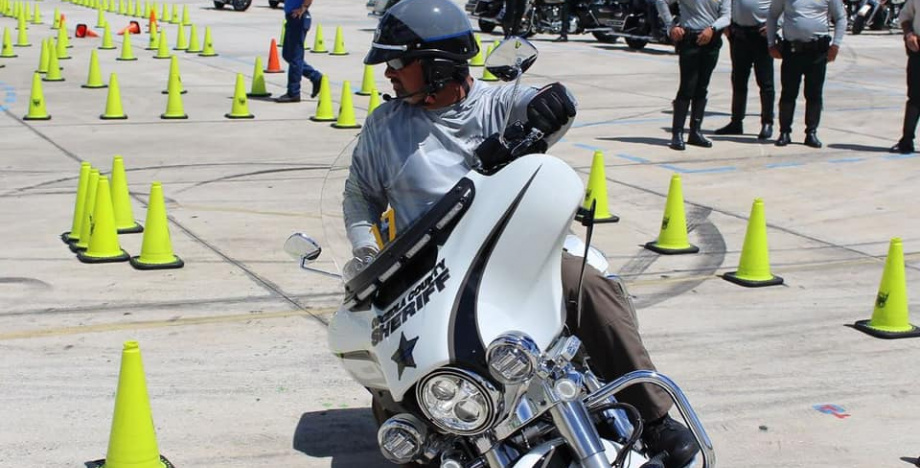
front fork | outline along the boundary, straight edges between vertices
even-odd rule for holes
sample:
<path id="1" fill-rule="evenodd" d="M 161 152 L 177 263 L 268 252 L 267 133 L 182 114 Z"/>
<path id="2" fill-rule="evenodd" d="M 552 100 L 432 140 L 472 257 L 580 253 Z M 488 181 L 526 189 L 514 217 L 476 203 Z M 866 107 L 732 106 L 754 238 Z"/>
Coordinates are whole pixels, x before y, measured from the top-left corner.
<path id="1" fill-rule="evenodd" d="M 610 463 L 606 455 L 604 448 L 591 417 L 582 401 L 561 402 L 554 406 L 549 411 L 560 434 L 578 458 L 580 466 L 586 468 L 610 468 Z"/>

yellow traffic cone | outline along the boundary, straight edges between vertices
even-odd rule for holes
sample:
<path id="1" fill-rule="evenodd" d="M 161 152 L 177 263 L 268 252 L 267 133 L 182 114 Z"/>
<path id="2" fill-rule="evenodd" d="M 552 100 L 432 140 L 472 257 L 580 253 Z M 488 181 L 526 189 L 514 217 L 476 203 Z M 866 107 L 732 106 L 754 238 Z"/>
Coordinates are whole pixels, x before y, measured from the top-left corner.
<path id="1" fill-rule="evenodd" d="M 125 0 L 120 0 L 119 2 L 119 6 L 118 10 L 119 14 L 123 16 L 127 15 L 128 11 L 128 8 L 126 3 Z"/>
<path id="2" fill-rule="evenodd" d="M 334 43 L 334 48 L 330 55 L 339 56 L 348 55 L 347 51 L 344 44 L 343 31 L 341 25 L 336 28 L 335 40 Z"/>
<path id="3" fill-rule="evenodd" d="M 189 9 L 188 5 L 183 5 L 183 10 L 181 22 L 180 24 L 184 26 L 188 26 L 191 25 L 190 18 Z"/>
<path id="4" fill-rule="evenodd" d="M 83 215 L 83 211 L 91 169 L 90 163 L 83 161 L 81 165 L 77 187 L 77 191 L 71 229 L 61 234 L 61 240 L 67 243 L 78 240 L 80 232 Z"/>
<path id="5" fill-rule="evenodd" d="M 276 45 L 277 48 L 283 48 L 283 44 L 285 40 L 286 30 L 286 20 L 282 22 L 282 24 L 280 38 L 279 42 Z"/>
<path id="6" fill-rule="evenodd" d="M 185 53 L 201 53 L 203 50 L 198 37 L 196 25 L 192 24 L 189 27 L 189 43 Z"/>
<path id="7" fill-rule="evenodd" d="M 19 56 L 14 53 L 12 45 L 10 30 L 8 28 L 4 28 L 2 50 L 0 50 L 0 58 L 15 58 Z"/>
<path id="8" fill-rule="evenodd" d="M 372 89 L 370 96 L 367 114 L 368 118 L 372 113 L 380 104 L 380 99 L 379 94 L 375 86 Z"/>
<path id="9" fill-rule="evenodd" d="M 177 41 L 176 45 L 172 50 L 183 51 L 187 50 L 189 46 L 188 47 L 187 37 L 185 33 L 185 29 L 183 25 L 179 24 L 177 30 Z"/>
<path id="10" fill-rule="evenodd" d="M 53 21 L 52 30 L 58 30 L 60 27 L 60 12 L 58 8 L 55 8 L 54 13 L 54 17 Z"/>
<path id="11" fill-rule="evenodd" d="M 373 72 L 373 66 L 369 65 L 365 65 L 364 70 L 364 74 L 361 89 L 355 94 L 366 96 L 370 95 L 372 92 L 372 90 L 375 86 L 375 82 Z"/>
<path id="12" fill-rule="evenodd" d="M 25 24 L 25 17 L 20 14 L 18 21 L 18 33 L 17 42 L 14 47 L 30 47 L 31 43 L 29 42 L 27 32 L 27 28 Z"/>
<path id="13" fill-rule="evenodd" d="M 481 81 L 492 82 L 499 81 L 497 77 L 488 70 L 488 68 L 483 67 L 483 71 L 482 76 L 480 79 Z M 486 57 L 491 54 L 494 46 L 490 45 L 487 50 Z"/>
<path id="14" fill-rule="evenodd" d="M 178 6 L 177 4 L 173 4 L 172 9 L 172 14 L 170 20 L 169 18 L 169 23 L 178 25 L 181 21 L 181 18 L 179 12 Z"/>
<path id="15" fill-rule="evenodd" d="M 172 57 L 169 51 L 165 29 L 159 29 L 158 45 L 157 54 L 152 58 L 159 59 L 169 59 Z"/>
<path id="16" fill-rule="evenodd" d="M 205 28 L 204 41 L 204 51 L 198 55 L 204 57 L 214 57 L 220 55 L 215 52 L 212 39 L 210 27 L 209 26 Z"/>
<path id="17" fill-rule="evenodd" d="M 231 112 L 225 115 L 226 118 L 235 119 L 249 119 L 254 118 L 254 115 L 249 112 L 247 97 L 245 91 L 245 81 L 242 73 L 238 73 L 236 78 L 235 89 L 231 111 Z"/>
<path id="18" fill-rule="evenodd" d="M 163 3 L 162 5 L 161 3 L 161 12 L 160 16 L 161 22 L 166 23 L 168 23 L 170 18 L 169 14 L 168 5 L 167 3 Z"/>
<path id="19" fill-rule="evenodd" d="M 682 193 L 681 180 L 679 174 L 674 174 L 671 179 L 665 210 L 658 239 L 645 244 L 646 248 L 661 254 L 682 254 L 699 252 L 699 248 L 689 243 L 684 208 L 684 201 Z"/>
<path id="20" fill-rule="evenodd" d="M 876 299 L 875 306 L 871 319 L 858 321 L 854 324 L 855 328 L 875 337 L 888 339 L 914 337 L 920 336 L 920 328 L 909 323 L 909 316 L 907 290 L 902 242 L 900 238 L 891 239 L 883 274 Z"/>
<path id="21" fill-rule="evenodd" d="M 113 37 L 111 33 L 110 25 L 106 22 L 103 27 L 103 40 L 101 46 L 98 47 L 98 49 L 103 50 L 112 50 L 117 49 L 113 41 Z"/>
<path id="22" fill-rule="evenodd" d="M 593 155 L 592 165 L 584 200 L 583 207 L 589 209 L 594 205 L 594 223 L 614 223 L 619 221 L 619 217 L 610 213 L 608 202 L 607 183 L 605 172 L 604 156 L 602 151 L 596 150 Z"/>
<path id="23" fill-rule="evenodd" d="M 470 60 L 469 65 L 472 67 L 483 67 L 485 64 L 485 60 L 482 47 L 481 40 L 479 34 L 473 34 L 478 48 L 479 49 L 476 55 Z"/>
<path id="24" fill-rule="evenodd" d="M 111 73 L 109 83 L 107 100 L 104 114 L 100 115 L 100 119 L 107 120 L 124 120 L 128 118 L 123 111 L 117 76 L 115 73 Z M 113 184 L 115 183 L 114 174 L 113 172 Z"/>
<path id="25" fill-rule="evenodd" d="M 67 31 L 67 26 L 65 21 L 62 21 L 61 27 L 58 31 L 57 42 L 57 52 L 58 60 L 64 60 L 72 58 L 68 55 L 67 49 L 72 47 L 69 42 L 69 35 Z"/>
<path id="26" fill-rule="evenodd" d="M 328 53 L 324 43 L 322 26 L 320 24 L 316 24 L 316 29 L 313 48 L 309 51 L 312 53 Z"/>
<path id="27" fill-rule="evenodd" d="M 106 88 L 108 85 L 103 82 L 99 65 L 97 53 L 95 49 L 91 50 L 90 64 L 87 82 L 80 87 L 94 89 Z"/>
<path id="28" fill-rule="evenodd" d="M 763 199 L 757 198 L 753 203 L 737 271 L 727 273 L 722 276 L 725 280 L 747 287 L 758 287 L 778 285 L 783 284 L 783 278 L 773 275 L 770 270 L 769 255 Z"/>
<path id="29" fill-rule="evenodd" d="M 263 69 L 262 68 L 262 62 L 261 57 L 256 57 L 255 61 L 252 84 L 250 93 L 246 94 L 249 98 L 262 98 L 271 96 L 271 92 L 267 92 Z"/>
<path id="30" fill-rule="evenodd" d="M 321 80 L 319 98 L 315 115 L 309 118 L 313 121 L 322 122 L 334 121 L 336 118 L 333 112 L 330 86 L 328 80 L 328 76 L 323 73 Z"/>
<path id="31" fill-rule="evenodd" d="M 178 74 L 170 74 L 169 78 L 170 82 L 168 88 L 168 99 L 166 112 L 160 116 L 163 119 L 187 119 L 188 115 L 184 111 L 181 95 L 181 85 Z"/>
<path id="32" fill-rule="evenodd" d="M 43 24 L 42 20 L 41 15 L 38 4 L 34 4 L 34 12 L 32 20 L 32 24 L 39 25 Z"/>
<path id="33" fill-rule="evenodd" d="M 39 65 L 36 71 L 42 74 L 46 74 L 48 70 L 49 60 L 49 55 L 48 51 L 50 39 L 44 39 L 41 43 L 41 48 Z"/>
<path id="34" fill-rule="evenodd" d="M 154 182 L 151 187 L 147 209 L 146 224 L 146 229 L 143 237 L 141 255 L 136 257 L 132 257 L 130 261 L 132 266 L 137 269 L 146 270 L 180 268 L 184 265 L 183 261 L 173 253 L 168 226 L 168 219 L 166 213 L 164 198 L 160 182 Z"/>
<path id="35" fill-rule="evenodd" d="M 87 186 L 86 194 L 81 218 L 79 235 L 74 241 L 70 243 L 70 250 L 76 252 L 84 250 L 88 247 L 91 233 L 91 228 L 93 211 L 95 207 L 95 200 L 100 176 L 99 169 L 91 168 Z"/>
<path id="36" fill-rule="evenodd" d="M 113 417 L 107 453 L 105 459 L 88 463 L 87 468 L 172 468 L 172 464 L 159 453 L 153 418 L 146 385 L 142 360 L 138 342 L 134 341 L 126 341 L 123 346 Z"/>
<path id="37" fill-rule="evenodd" d="M 136 7 L 134 3 L 129 0 L 127 3 L 127 10 L 126 15 L 128 16 L 132 16 L 132 17 L 136 15 Z"/>
<path id="38" fill-rule="evenodd" d="M 95 206 L 90 222 L 91 222 L 89 243 L 85 251 L 78 251 L 77 256 L 80 261 L 86 263 L 104 263 L 128 261 L 130 257 L 120 246 L 115 226 L 114 215 L 108 177 L 100 176 L 96 193 Z"/>
<path id="39" fill-rule="evenodd" d="M 138 60 L 136 56 L 134 56 L 131 44 L 131 39 L 132 34 L 126 32 L 123 36 L 123 42 L 121 54 L 116 60 L 121 61 L 134 61 Z"/>
<path id="40" fill-rule="evenodd" d="M 97 14 L 97 23 L 95 26 L 96 28 L 100 28 L 104 27 L 107 23 L 107 22 L 104 15 L 105 11 L 104 9 L 100 8 L 99 7 Z"/>
<path id="41" fill-rule="evenodd" d="M 114 213 L 115 224 L 118 234 L 130 234 L 143 232 L 143 227 L 135 221 L 132 208 L 131 201 L 126 178 L 126 173 L 122 156 L 116 156 L 113 158 L 112 173 L 112 201 Z"/>
<path id="42" fill-rule="evenodd" d="M 57 50 L 52 44 L 53 44 L 49 38 L 48 65 L 48 70 L 45 77 L 41 78 L 45 81 L 54 82 L 65 81 L 65 79 L 62 75 L 58 59 Z"/>
<path id="43" fill-rule="evenodd" d="M 157 23 L 153 22 L 150 27 L 148 45 L 145 50 L 159 50 L 159 40 L 158 27 Z"/>
<path id="44" fill-rule="evenodd" d="M 343 129 L 353 129 L 362 127 L 355 120 L 354 110 L 352 102 L 352 91 L 350 86 L 350 82 L 346 79 L 343 83 L 340 107 L 338 117 L 336 123 L 332 123 L 332 127 Z"/>
<path id="45" fill-rule="evenodd" d="M 42 79 L 40 73 L 34 73 L 28 112 L 26 116 L 24 116 L 23 120 L 50 120 L 51 116 L 47 112 L 41 84 Z"/>
<path id="46" fill-rule="evenodd" d="M 181 75 L 179 70 L 178 57 L 174 55 L 171 58 L 168 77 L 167 85 L 167 89 L 161 92 L 164 94 L 169 94 L 171 85 L 175 84 L 179 87 L 179 94 L 186 94 L 187 90 L 182 86 Z M 171 81 L 172 75 L 176 75 L 178 78 L 175 82 Z"/>

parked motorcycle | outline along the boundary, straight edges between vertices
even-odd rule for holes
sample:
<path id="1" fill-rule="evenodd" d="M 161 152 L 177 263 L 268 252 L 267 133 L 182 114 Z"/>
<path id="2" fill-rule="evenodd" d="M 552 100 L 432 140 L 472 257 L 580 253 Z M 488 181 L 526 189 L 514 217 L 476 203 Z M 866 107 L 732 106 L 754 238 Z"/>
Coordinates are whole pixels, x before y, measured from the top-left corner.
<path id="1" fill-rule="evenodd" d="M 366 4 L 368 11 L 368 16 L 380 17 L 391 7 L 401 0 L 368 0 Z"/>
<path id="2" fill-rule="evenodd" d="M 662 387 L 671 397 L 700 446 L 703 468 L 716 466 L 712 444 L 681 389 L 664 375 L 650 371 L 635 371 L 605 385 L 590 371 L 579 339 L 565 333 L 562 310 L 561 261 L 563 243 L 585 191 L 580 177 L 567 163 L 547 154 L 527 154 L 493 170 L 472 170 L 422 217 L 388 243 L 372 262 L 344 284 L 345 299 L 328 326 L 329 347 L 345 370 L 372 394 L 380 449 L 387 459 L 397 464 L 418 463 L 454 468 L 534 468 L 538 467 L 645 468 L 661 466 L 639 444 L 643 422 L 635 408 L 615 401 L 613 395 L 628 386 L 644 382 Z M 352 152 L 346 150 L 325 178 L 322 201 L 324 232 L 338 265 L 352 254 L 341 218 L 342 192 Z M 498 45 L 485 64 L 496 77 L 516 83 L 536 58 L 537 50 L 525 39 L 511 38 Z M 305 234 L 294 234 L 284 247 L 306 269 L 315 269 L 323 248 Z M 514 156 L 543 137 L 537 129 L 529 132 L 502 132 L 501 147 Z M 615 428 L 615 436 L 600 437 L 596 425 Z"/>
<path id="3" fill-rule="evenodd" d="M 251 4 L 251 0 L 213 0 L 213 4 L 215 9 L 223 9 L 227 5 L 231 6 L 235 11 L 244 11 L 248 9 Z"/>
<path id="4" fill-rule="evenodd" d="M 898 27 L 898 16 L 905 0 L 862 0 L 857 3 L 851 16 L 851 34 L 858 35 L 867 27 L 871 30 L 890 30 Z"/>

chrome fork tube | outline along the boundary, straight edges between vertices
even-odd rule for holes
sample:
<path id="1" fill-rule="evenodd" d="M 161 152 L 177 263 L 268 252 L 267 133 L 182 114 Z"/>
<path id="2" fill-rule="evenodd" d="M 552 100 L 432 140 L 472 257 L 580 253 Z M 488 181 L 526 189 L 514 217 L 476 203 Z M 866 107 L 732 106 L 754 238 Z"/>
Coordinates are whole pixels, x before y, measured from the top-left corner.
<path id="1" fill-rule="evenodd" d="M 552 407 L 549 411 L 558 430 L 563 438 L 567 442 L 579 459 L 580 466 L 586 468 L 609 468 L 610 464 L 606 456 L 602 443 L 585 406 L 580 400 L 573 402 L 561 402 Z"/>

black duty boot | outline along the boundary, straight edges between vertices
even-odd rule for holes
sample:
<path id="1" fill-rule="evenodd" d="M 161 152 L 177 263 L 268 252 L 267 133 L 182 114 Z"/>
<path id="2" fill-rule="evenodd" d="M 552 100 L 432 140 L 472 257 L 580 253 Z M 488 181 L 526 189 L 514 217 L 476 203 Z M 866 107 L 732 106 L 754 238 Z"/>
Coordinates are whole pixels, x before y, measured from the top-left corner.
<path id="1" fill-rule="evenodd" d="M 806 136 L 804 142 L 805 145 L 813 148 L 821 148 L 823 145 L 816 135 L 817 129 L 820 122 L 822 107 L 822 102 L 811 102 L 806 100 L 805 122 L 806 126 L 805 132 Z"/>
<path id="2" fill-rule="evenodd" d="M 806 134 L 804 142 L 805 145 L 814 148 L 822 148 L 823 144 L 816 136 L 816 131 L 806 131 Z"/>
<path id="3" fill-rule="evenodd" d="M 769 140 L 773 134 L 774 107 L 775 92 L 771 91 L 761 91 L 760 95 L 761 107 L 761 130 L 758 136 L 758 140 Z"/>
<path id="4" fill-rule="evenodd" d="M 915 151 L 914 143 L 916 127 L 920 118 L 920 107 L 912 106 L 909 102 L 906 106 L 902 134 L 902 136 L 898 143 L 889 150 L 893 153 L 908 154 Z"/>
<path id="5" fill-rule="evenodd" d="M 788 104 L 781 101 L 779 104 L 779 117 L 780 131 L 779 136 L 775 143 L 776 146 L 786 146 L 791 143 L 791 128 L 795 107 L 795 102 L 788 103 Z"/>
<path id="6" fill-rule="evenodd" d="M 714 131 L 714 134 L 719 135 L 743 135 L 743 125 L 741 121 L 731 120 L 728 124 Z"/>
<path id="7" fill-rule="evenodd" d="M 672 134 L 672 139 L 669 145 L 670 149 L 681 151 L 685 150 L 683 131 L 690 105 L 690 101 L 684 100 L 674 100 L 673 105 Z"/>
<path id="8" fill-rule="evenodd" d="M 758 140 L 769 140 L 773 135 L 773 123 L 762 123 L 761 127 L 761 131 L 759 133 L 757 137 Z"/>
<path id="9" fill-rule="evenodd" d="M 775 146 L 786 146 L 791 143 L 791 137 L 789 132 L 783 132 L 781 131 L 775 143 Z"/>
<path id="10" fill-rule="evenodd" d="M 660 420 L 648 423 L 644 428 L 642 438 L 648 450 L 648 457 L 667 453 L 664 457 L 664 467 L 669 468 L 682 468 L 690 462 L 698 452 L 699 448 L 690 430 L 686 427 L 669 416 L 666 416 Z"/>
<path id="11" fill-rule="evenodd" d="M 701 126 L 706 106 L 707 100 L 705 99 L 695 99 L 692 105 L 690 125 L 690 131 L 688 137 L 687 144 L 708 148 L 712 146 L 712 142 L 703 136 L 701 132 Z"/>

